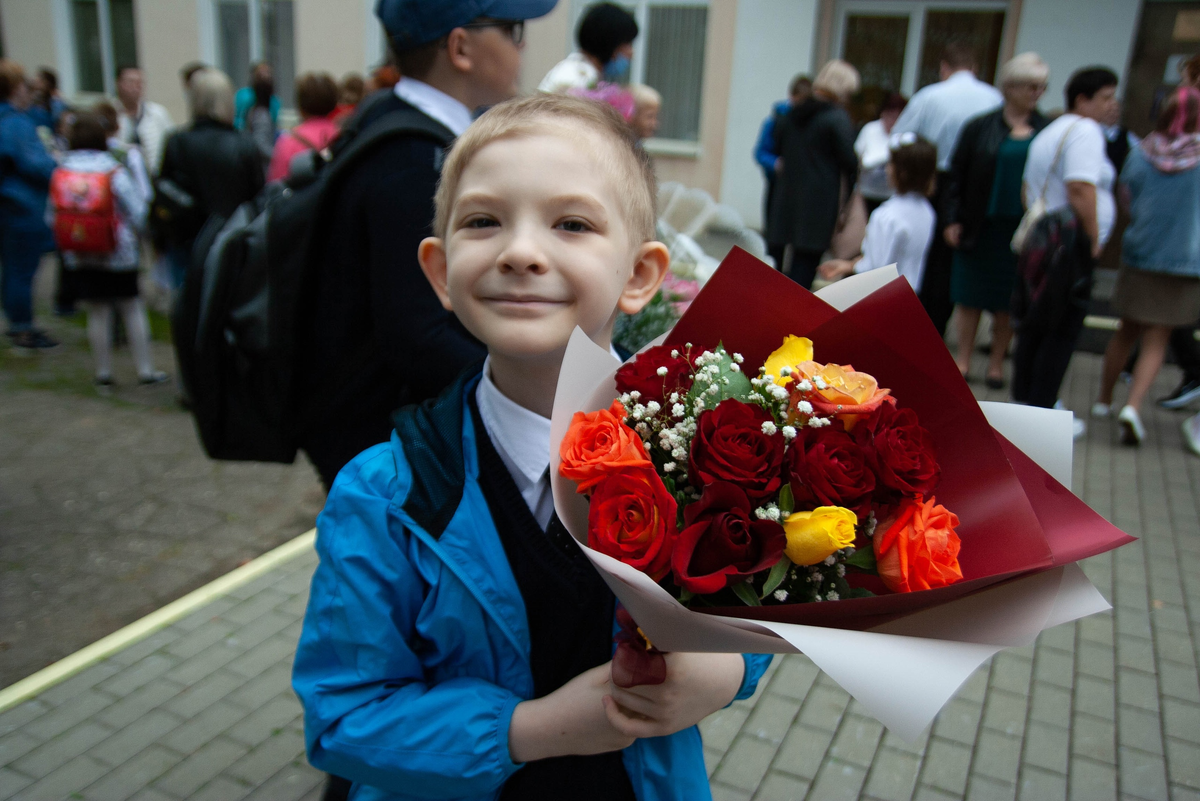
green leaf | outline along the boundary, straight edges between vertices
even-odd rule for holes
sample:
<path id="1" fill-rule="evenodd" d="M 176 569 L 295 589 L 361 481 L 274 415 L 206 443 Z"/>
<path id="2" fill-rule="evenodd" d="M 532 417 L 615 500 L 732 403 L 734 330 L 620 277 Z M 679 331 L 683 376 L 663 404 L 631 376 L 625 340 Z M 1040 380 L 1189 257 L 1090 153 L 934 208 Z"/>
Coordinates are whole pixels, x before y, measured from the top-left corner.
<path id="1" fill-rule="evenodd" d="M 674 496 L 676 492 L 675 481 L 669 476 L 663 474 L 662 480 L 667 491 L 670 495 Z"/>
<path id="2" fill-rule="evenodd" d="M 724 353 L 717 364 L 719 371 L 714 380 L 696 380 L 688 394 L 688 406 L 692 406 L 697 397 L 703 397 L 707 408 L 712 409 L 720 402 L 727 399 L 734 399 L 744 402 L 749 400 L 752 388 L 749 378 L 739 369 L 733 369 L 734 362 L 730 354 Z M 701 394 L 715 384 L 718 388 L 718 393 L 714 395 Z"/>
<path id="3" fill-rule="evenodd" d="M 856 550 L 854 554 L 845 559 L 845 564 L 856 567 L 869 572 L 875 572 L 877 569 L 876 560 L 872 547 L 867 547 Z"/>
<path id="4" fill-rule="evenodd" d="M 679 602 L 685 605 L 689 602 L 694 598 L 694 593 L 684 588 L 680 588 L 680 593 Z"/>
<path id="5" fill-rule="evenodd" d="M 748 606 L 758 607 L 762 605 L 748 582 L 744 581 L 736 584 L 731 587 L 734 594 Z"/>
<path id="6" fill-rule="evenodd" d="M 781 556 L 780 560 L 771 568 L 763 588 L 760 598 L 764 599 L 770 594 L 778 588 L 785 578 L 793 563 L 785 556 Z"/>
<path id="7" fill-rule="evenodd" d="M 778 505 L 781 514 L 781 518 L 784 519 L 791 514 L 794 509 L 795 503 L 794 496 L 790 488 L 790 484 L 784 484 L 779 494 Z"/>

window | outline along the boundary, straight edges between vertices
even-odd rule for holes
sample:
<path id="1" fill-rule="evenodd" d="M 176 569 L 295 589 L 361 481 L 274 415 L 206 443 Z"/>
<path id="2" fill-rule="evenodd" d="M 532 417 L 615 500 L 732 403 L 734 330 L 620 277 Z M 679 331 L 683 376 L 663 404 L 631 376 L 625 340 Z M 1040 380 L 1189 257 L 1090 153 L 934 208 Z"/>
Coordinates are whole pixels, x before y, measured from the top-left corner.
<path id="1" fill-rule="evenodd" d="M 134 66 L 138 65 L 134 17 L 133 0 L 70 0 L 70 17 L 72 30 L 76 85 L 79 91 L 111 94 L 114 90 L 116 70 L 123 66 Z"/>
<path id="2" fill-rule="evenodd" d="M 708 14 L 708 0 L 628 0 L 620 4 L 636 17 L 640 34 L 635 42 L 630 77 L 631 82 L 643 83 L 656 89 L 663 97 L 657 139 L 697 143 L 699 138 Z M 571 49 L 576 47 L 574 36 L 580 20 L 591 3 L 577 0 L 572 7 L 573 16 L 570 27 Z"/>
<path id="3" fill-rule="evenodd" d="M 879 105 L 888 92 L 897 91 L 909 96 L 919 88 L 938 81 L 940 64 L 945 45 L 952 38 L 964 39 L 974 47 L 978 61 L 980 79 L 992 82 L 996 73 L 1004 24 L 1006 3 L 987 0 L 842 0 L 839 5 L 839 56 L 859 68 L 862 79 L 862 91 L 850 104 L 851 115 L 858 124 L 877 118 Z"/>
<path id="4" fill-rule="evenodd" d="M 275 84 L 275 92 L 284 106 L 290 108 L 294 101 L 295 59 L 294 41 L 294 9 L 292 0 L 214 0 L 214 14 L 217 53 L 215 60 L 236 86 L 244 86 L 248 83 L 250 63 L 264 61 L 271 65 Z"/>

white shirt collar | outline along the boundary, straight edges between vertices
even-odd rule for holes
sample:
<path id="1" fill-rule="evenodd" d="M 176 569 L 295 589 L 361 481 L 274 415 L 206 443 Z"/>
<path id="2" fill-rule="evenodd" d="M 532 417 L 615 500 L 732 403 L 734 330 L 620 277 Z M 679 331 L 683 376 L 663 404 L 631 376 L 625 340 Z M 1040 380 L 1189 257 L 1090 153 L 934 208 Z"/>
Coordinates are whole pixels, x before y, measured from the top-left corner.
<path id="1" fill-rule="evenodd" d="M 428 84 L 410 77 L 402 77 L 394 88 L 395 94 L 401 99 L 442 124 L 456 136 L 461 136 L 472 122 L 472 111 L 458 100 Z"/>

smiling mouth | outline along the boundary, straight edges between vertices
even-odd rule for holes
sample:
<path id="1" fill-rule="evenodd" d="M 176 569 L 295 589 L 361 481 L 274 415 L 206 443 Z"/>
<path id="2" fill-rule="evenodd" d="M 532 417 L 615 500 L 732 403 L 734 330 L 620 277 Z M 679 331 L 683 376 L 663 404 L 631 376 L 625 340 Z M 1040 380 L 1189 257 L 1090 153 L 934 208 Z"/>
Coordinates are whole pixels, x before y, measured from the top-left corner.
<path id="1" fill-rule="evenodd" d="M 485 302 L 504 304 L 523 305 L 563 305 L 566 301 L 549 298 L 545 298 L 536 296 L 492 296 L 483 298 Z"/>

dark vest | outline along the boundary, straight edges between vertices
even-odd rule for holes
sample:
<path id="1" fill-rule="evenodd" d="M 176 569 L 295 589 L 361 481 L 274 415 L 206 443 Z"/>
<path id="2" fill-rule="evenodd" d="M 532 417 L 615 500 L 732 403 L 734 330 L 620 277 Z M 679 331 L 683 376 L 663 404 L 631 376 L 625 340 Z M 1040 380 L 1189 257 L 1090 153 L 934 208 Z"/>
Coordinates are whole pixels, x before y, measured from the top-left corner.
<path id="1" fill-rule="evenodd" d="M 1114 166 L 1117 173 L 1120 174 L 1126 159 L 1131 151 L 1131 147 L 1129 142 L 1128 131 L 1127 127 L 1121 126 L 1114 140 L 1106 140 L 1106 149 L 1107 157 Z"/>

